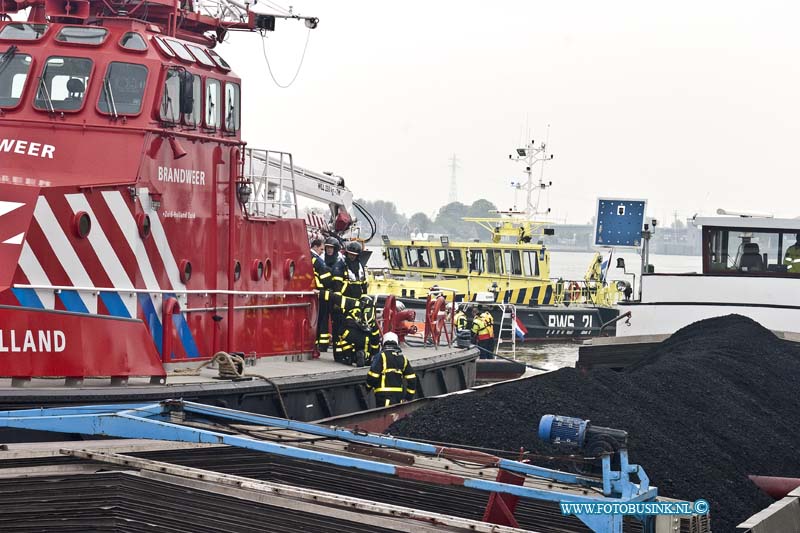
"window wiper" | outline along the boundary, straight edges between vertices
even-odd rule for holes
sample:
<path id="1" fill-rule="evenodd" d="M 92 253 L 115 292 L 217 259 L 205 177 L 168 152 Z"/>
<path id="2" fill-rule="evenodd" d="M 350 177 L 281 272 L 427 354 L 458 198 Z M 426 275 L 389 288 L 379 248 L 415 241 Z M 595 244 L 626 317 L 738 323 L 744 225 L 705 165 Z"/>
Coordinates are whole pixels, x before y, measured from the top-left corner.
<path id="1" fill-rule="evenodd" d="M 19 48 L 15 45 L 11 45 L 0 57 L 0 76 L 11 63 Z"/>
<path id="2" fill-rule="evenodd" d="M 48 109 L 51 113 L 55 113 L 55 109 L 48 90 L 47 85 L 45 81 L 45 77 L 47 69 L 47 66 L 45 66 L 39 79 L 38 88 L 40 95 L 43 95 Z"/>
<path id="3" fill-rule="evenodd" d="M 108 108 L 115 119 L 117 119 L 119 115 L 118 114 L 115 102 L 113 93 L 110 82 L 109 76 L 105 76 L 103 83 L 103 88 L 107 103 Z"/>

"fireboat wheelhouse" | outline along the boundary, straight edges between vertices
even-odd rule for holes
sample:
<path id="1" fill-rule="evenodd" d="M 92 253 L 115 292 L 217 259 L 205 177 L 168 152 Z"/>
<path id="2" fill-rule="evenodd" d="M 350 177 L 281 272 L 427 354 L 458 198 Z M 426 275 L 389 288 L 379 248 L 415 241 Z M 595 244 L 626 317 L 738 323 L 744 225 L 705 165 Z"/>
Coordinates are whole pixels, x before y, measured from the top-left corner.
<path id="1" fill-rule="evenodd" d="M 163 383 L 166 369 L 210 359 L 219 350 L 253 356 L 310 355 L 314 348 L 317 311 L 305 221 L 298 216 L 296 196 L 304 193 L 329 203 L 332 221 L 347 225 L 351 194 L 340 179 L 295 168 L 291 154 L 246 148 L 241 138 L 241 81 L 213 47 L 231 30 L 273 30 L 275 16 L 257 14 L 235 3 L 221 15 L 208 14 L 199 4 L 162 0 L 112 2 L 89 0 L 5 0 L 0 5 L 4 17 L 28 9 L 28 21 L 0 21 L 0 356 L 0 376 L 25 380 L 35 376 L 106 377 L 123 380 L 130 376 L 149 376 L 154 383 Z M 305 18 L 306 27 L 314 28 L 317 19 Z"/>

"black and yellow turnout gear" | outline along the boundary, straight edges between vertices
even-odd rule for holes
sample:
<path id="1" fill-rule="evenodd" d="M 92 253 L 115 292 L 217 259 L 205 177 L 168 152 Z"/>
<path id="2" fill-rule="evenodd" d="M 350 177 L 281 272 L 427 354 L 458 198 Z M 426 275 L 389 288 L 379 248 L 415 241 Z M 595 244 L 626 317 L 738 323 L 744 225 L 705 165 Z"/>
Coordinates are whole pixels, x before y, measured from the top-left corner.
<path id="1" fill-rule="evenodd" d="M 494 344 L 492 320 L 491 314 L 487 317 L 488 312 L 477 314 L 473 319 L 472 333 L 476 336 L 477 344 L 481 349 L 479 357 L 482 359 L 493 359 Z"/>
<path id="2" fill-rule="evenodd" d="M 331 268 L 327 265 L 322 257 L 312 251 L 312 264 L 314 272 L 315 284 L 315 288 L 318 292 L 319 301 L 318 310 L 317 335 L 317 347 L 320 352 L 326 352 L 331 340 L 329 321 L 332 306 L 331 297 L 331 290 L 333 284 Z"/>
<path id="3" fill-rule="evenodd" d="M 454 324 L 457 331 L 464 330 L 468 329 L 468 322 L 466 314 L 460 309 L 454 314 Z"/>
<path id="4" fill-rule="evenodd" d="M 343 331 L 338 339 L 334 356 L 335 360 L 349 364 L 356 363 L 357 367 L 370 364 L 373 356 L 380 349 L 380 330 L 377 323 L 375 307 L 369 297 L 364 297 L 359 302 L 359 306 L 348 310 L 345 315 Z"/>
<path id="5" fill-rule="evenodd" d="M 376 407 L 383 407 L 399 403 L 404 400 L 412 400 L 416 392 L 417 380 L 413 368 L 398 346 L 387 343 L 379 354 L 375 356 L 369 370 L 367 378 L 367 388 L 375 391 Z"/>

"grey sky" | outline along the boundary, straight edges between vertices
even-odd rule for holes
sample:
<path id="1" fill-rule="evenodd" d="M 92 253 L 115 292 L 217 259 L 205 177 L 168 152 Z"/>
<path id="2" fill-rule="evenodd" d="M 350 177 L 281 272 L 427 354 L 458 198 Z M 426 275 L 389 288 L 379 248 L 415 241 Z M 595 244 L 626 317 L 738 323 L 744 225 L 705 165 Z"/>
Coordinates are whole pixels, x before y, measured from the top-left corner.
<path id="1" fill-rule="evenodd" d="M 792 2 L 611 2 L 327 1 L 303 0 L 294 7 L 300 14 L 319 16 L 321 25 L 312 32 L 305 62 L 295 85 L 281 90 L 269 80 L 258 35 L 237 34 L 219 49 L 244 79 L 244 135 L 250 145 L 293 151 L 298 163 L 316 170 L 332 170 L 345 177 L 357 197 L 392 199 L 407 215 L 420 210 L 430 214 L 449 199 L 448 159 L 454 151 L 460 159 L 458 199 L 467 203 L 483 196 L 506 208 L 514 201 L 510 181 L 521 177 L 521 167 L 508 161 L 508 154 L 523 141 L 526 122 L 538 143 L 550 123 L 550 147 L 556 155 L 546 174 L 554 183 L 549 202 L 556 217 L 582 223 L 591 218 L 598 195 L 649 199 L 651 214 L 664 220 L 723 207 L 799 217 L 800 71 L 800 5 Z M 297 65 L 307 32 L 302 24 L 279 21 L 277 31 L 267 39 L 268 54 L 278 81 L 289 81 Z"/>

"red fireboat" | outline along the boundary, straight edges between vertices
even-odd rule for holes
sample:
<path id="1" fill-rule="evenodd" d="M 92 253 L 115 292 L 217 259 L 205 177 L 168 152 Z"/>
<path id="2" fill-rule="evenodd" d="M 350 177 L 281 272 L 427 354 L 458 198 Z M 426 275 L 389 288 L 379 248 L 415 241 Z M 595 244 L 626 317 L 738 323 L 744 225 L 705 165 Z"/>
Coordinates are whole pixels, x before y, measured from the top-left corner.
<path id="1" fill-rule="evenodd" d="M 169 366 L 209 360 L 218 350 L 256 357 L 313 353 L 317 313 L 305 220 L 299 216 L 296 198 L 304 193 L 329 203 L 332 223 L 345 219 L 353 197 L 339 178 L 296 169 L 291 154 L 247 148 L 241 137 L 241 80 L 214 48 L 231 31 L 273 31 L 276 15 L 257 14 L 236 3 L 215 4 L 219 12 L 191 0 L 0 0 L 0 123 L 0 376 L 23 382 L 33 377 L 57 376 L 75 380 L 101 376 L 119 380 L 142 375 L 162 384 Z M 318 20 L 291 15 L 282 18 L 300 18 L 311 29 Z M 9 16 L 26 10 L 27 21 L 13 21 Z"/>

